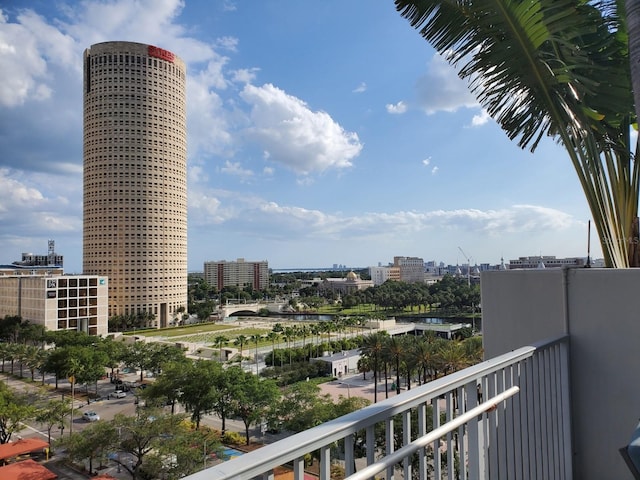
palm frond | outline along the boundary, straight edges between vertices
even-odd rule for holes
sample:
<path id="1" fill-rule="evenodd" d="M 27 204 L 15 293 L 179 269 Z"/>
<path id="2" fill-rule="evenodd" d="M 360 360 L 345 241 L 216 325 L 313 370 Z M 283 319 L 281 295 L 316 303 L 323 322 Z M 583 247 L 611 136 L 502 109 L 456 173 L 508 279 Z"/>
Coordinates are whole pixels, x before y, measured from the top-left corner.
<path id="1" fill-rule="evenodd" d="M 470 88 L 482 105 L 512 140 L 517 140 L 519 147 L 534 150 L 545 135 L 551 136 L 565 146 L 579 178 L 594 217 L 607 263 L 612 266 L 627 266 L 627 248 L 626 244 L 633 220 L 637 214 L 639 171 L 630 150 L 628 128 L 635 121 L 634 104 L 631 92 L 626 30 L 616 0 L 395 0 L 396 8 L 427 41 L 453 65 L 458 67 L 460 77 L 470 80 Z"/>

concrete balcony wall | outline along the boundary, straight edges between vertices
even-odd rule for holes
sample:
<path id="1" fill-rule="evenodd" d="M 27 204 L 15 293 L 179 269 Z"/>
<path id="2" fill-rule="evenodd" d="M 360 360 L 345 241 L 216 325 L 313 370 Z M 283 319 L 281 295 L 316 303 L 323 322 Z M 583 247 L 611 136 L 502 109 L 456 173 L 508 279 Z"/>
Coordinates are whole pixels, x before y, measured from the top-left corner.
<path id="1" fill-rule="evenodd" d="M 633 479 L 617 449 L 627 444 L 640 416 L 640 269 L 576 269 L 563 269 L 491 271 L 482 272 L 483 335 L 486 360 L 536 342 L 566 334 L 570 336 L 570 365 L 573 443 L 574 449 L 574 478 L 585 480 L 600 480 L 606 478 Z"/>

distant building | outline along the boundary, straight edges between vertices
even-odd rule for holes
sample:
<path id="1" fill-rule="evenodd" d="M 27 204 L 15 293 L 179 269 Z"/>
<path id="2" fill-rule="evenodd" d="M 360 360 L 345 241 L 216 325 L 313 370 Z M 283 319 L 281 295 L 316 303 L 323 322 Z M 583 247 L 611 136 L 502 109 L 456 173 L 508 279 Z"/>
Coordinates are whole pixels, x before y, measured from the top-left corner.
<path id="1" fill-rule="evenodd" d="M 379 266 L 377 267 L 369 267 L 369 273 L 372 281 L 375 286 L 384 284 L 388 280 L 400 281 L 400 271 L 399 267 L 391 266 Z"/>
<path id="2" fill-rule="evenodd" d="M 0 275 L 0 316 L 17 315 L 33 324 L 43 325 L 49 331 L 65 330 L 82 331 L 92 335 L 106 335 L 108 330 L 108 277 L 85 275 L 76 275 L 70 276 L 45 274 L 44 270 L 38 274 L 20 275 Z"/>
<path id="3" fill-rule="evenodd" d="M 55 244 L 54 240 L 48 240 L 48 253 L 45 255 L 36 255 L 32 253 L 22 253 L 22 260 L 13 262 L 14 265 L 23 266 L 37 266 L 41 267 L 54 266 L 63 267 L 63 256 L 55 253 Z"/>
<path id="4" fill-rule="evenodd" d="M 374 286 L 373 280 L 363 280 L 354 272 L 352 271 L 347 274 L 346 278 L 326 278 L 319 286 L 320 289 L 328 290 L 343 294 L 348 294 L 359 290 L 363 290 Z"/>
<path id="5" fill-rule="evenodd" d="M 358 370 L 358 362 L 361 357 L 361 352 L 359 348 L 354 350 L 342 351 L 334 354 L 315 358 L 312 358 L 311 361 L 325 363 L 332 376 L 336 377 L 340 377 L 349 373 L 356 373 Z"/>
<path id="6" fill-rule="evenodd" d="M 528 256 L 526 257 L 520 257 L 516 260 L 509 260 L 509 264 L 508 269 L 530 269 L 551 268 L 574 267 L 584 267 L 586 263 L 586 259 L 582 257 L 557 258 L 554 256 Z"/>
<path id="7" fill-rule="evenodd" d="M 215 287 L 219 290 L 227 286 L 237 286 L 241 287 L 250 286 L 255 290 L 262 290 L 267 288 L 269 284 L 269 269 L 267 260 L 259 261 L 245 261 L 242 257 L 234 261 L 209 261 L 204 263 L 204 279 L 210 285 Z"/>
<path id="8" fill-rule="evenodd" d="M 409 283 L 424 282 L 425 274 L 425 270 L 424 259 L 417 257 L 411 257 L 395 256 L 393 266 L 395 267 L 399 267 L 400 273 L 400 281 Z"/>

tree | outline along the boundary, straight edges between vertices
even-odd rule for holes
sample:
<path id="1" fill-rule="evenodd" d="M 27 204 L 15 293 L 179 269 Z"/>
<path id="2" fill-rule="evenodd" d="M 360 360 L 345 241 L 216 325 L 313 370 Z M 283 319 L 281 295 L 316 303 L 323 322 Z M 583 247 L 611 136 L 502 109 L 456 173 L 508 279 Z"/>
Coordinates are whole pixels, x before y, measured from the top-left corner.
<path id="1" fill-rule="evenodd" d="M 157 467 L 160 462 L 156 461 L 162 455 L 163 447 L 170 442 L 172 434 L 180 429 L 180 424 L 183 420 L 184 416 L 161 415 L 157 416 L 138 415 L 133 417 L 119 414 L 114 417 L 113 426 L 117 433 L 118 439 L 118 449 L 134 459 L 133 463 L 123 462 L 117 457 L 113 460 L 117 462 L 131 474 L 133 480 L 139 477 L 144 464 L 147 460 L 152 459 L 148 463 Z M 158 478 L 157 471 L 152 474 L 151 478 Z M 167 465 L 168 469 L 173 465 Z"/>
<path id="2" fill-rule="evenodd" d="M 382 332 L 377 332 L 364 337 L 361 351 L 362 355 L 369 358 L 371 367 L 373 371 L 374 383 L 374 403 L 377 403 L 377 387 L 381 356 L 382 356 L 384 342 L 387 335 Z"/>
<path id="3" fill-rule="evenodd" d="M 470 90 L 511 139 L 517 139 L 520 147 L 535 150 L 544 135 L 551 136 L 564 146 L 576 171 L 591 211 L 607 266 L 620 268 L 639 265 L 640 255 L 633 256 L 638 240 L 637 221 L 640 178 L 640 167 L 635 161 L 638 145 L 631 145 L 630 127 L 636 120 L 631 84 L 627 34 L 623 2 L 614 1 L 552 0 L 521 1 L 507 0 L 429 0 L 423 1 L 395 0 L 396 9 L 454 66 L 460 65 L 459 77 L 470 80 Z M 637 2 L 627 1 L 628 13 L 637 15 Z"/>
<path id="4" fill-rule="evenodd" d="M 234 345 L 238 346 L 240 350 L 240 364 L 242 361 L 243 353 L 243 349 L 244 345 L 248 342 L 249 338 L 245 335 L 242 334 L 238 335 L 234 341 Z"/>
<path id="5" fill-rule="evenodd" d="M 258 357 L 258 346 L 260 342 L 262 339 L 262 335 L 258 334 L 255 334 L 251 335 L 250 340 L 254 343 L 255 349 L 254 357 L 256 370 L 256 374 L 257 376 L 259 372 L 258 363 L 259 358 Z"/>
<path id="6" fill-rule="evenodd" d="M 280 392 L 276 384 L 273 380 L 261 380 L 256 376 L 250 373 L 243 372 L 240 378 L 236 377 L 237 386 L 233 401 L 233 413 L 239 417 L 243 422 L 245 427 L 246 443 L 249 446 L 250 440 L 249 429 L 251 425 L 260 422 L 266 415 L 267 409 L 273 405 L 280 396 Z"/>
<path id="7" fill-rule="evenodd" d="M 36 408 L 29 399 L 22 395 L 15 394 L 4 383 L 0 383 L 0 444 L 4 444 L 10 442 L 13 433 L 22 429 L 23 427 L 22 423 L 36 416 Z"/>
<path id="8" fill-rule="evenodd" d="M 186 411 L 191 413 L 191 419 L 195 424 L 197 429 L 199 429 L 202 415 L 215 410 L 220 393 L 217 389 L 219 381 L 218 377 L 224 373 L 220 363 L 211 361 L 198 360 L 197 361 L 184 364 L 179 375 L 181 380 L 179 400 L 185 407 Z M 177 374 L 178 370 L 171 369 L 161 375 L 163 376 Z M 224 431 L 224 416 L 222 419 Z"/>
<path id="9" fill-rule="evenodd" d="M 50 399 L 38 409 L 35 418 L 36 421 L 42 423 L 47 428 L 48 440 L 49 444 L 51 444 L 51 430 L 56 426 L 62 426 L 66 417 L 69 416 L 71 409 L 70 402 L 67 400 Z"/>
<path id="10" fill-rule="evenodd" d="M 275 365 L 275 343 L 279 338 L 279 334 L 274 331 L 270 331 L 266 336 L 267 340 L 271 341 L 272 345 L 272 367 L 276 366 Z"/>
<path id="11" fill-rule="evenodd" d="M 395 387 L 397 394 L 400 394 L 401 388 L 400 380 L 401 370 L 401 365 L 405 351 L 405 345 L 401 338 L 397 336 L 388 336 L 383 345 L 383 355 L 387 357 L 392 363 L 394 367 L 396 376 Z"/>
<path id="12" fill-rule="evenodd" d="M 223 335 L 219 335 L 214 338 L 213 343 L 215 347 L 219 348 L 219 357 L 220 361 L 223 361 L 222 348 L 222 347 L 226 345 L 229 340 L 230 339 Z"/>
<path id="13" fill-rule="evenodd" d="M 284 390 L 282 399 L 280 403 L 277 407 L 277 416 L 285 429 L 295 432 L 300 432 L 318 425 L 324 422 L 330 415 L 333 406 L 330 395 L 320 395 L 320 389 L 317 385 L 307 382 L 299 382 L 288 387 Z"/>
<path id="14" fill-rule="evenodd" d="M 183 385 L 190 380 L 186 374 L 191 372 L 191 365 L 186 365 L 185 362 L 170 362 L 164 366 L 163 371 L 156 379 L 153 383 L 149 384 L 142 392 L 141 396 L 146 400 L 146 405 L 160 406 L 166 403 L 171 403 L 171 414 L 174 414 L 176 401 L 178 401 L 184 393 Z"/>
<path id="15" fill-rule="evenodd" d="M 89 464 L 89 471 L 93 474 L 93 460 L 105 458 L 108 452 L 112 451 L 118 440 L 118 431 L 111 422 L 94 422 L 79 433 L 72 434 L 65 438 L 58 441 L 60 445 L 65 447 L 69 458 L 76 461 L 82 461 L 88 458 Z"/>

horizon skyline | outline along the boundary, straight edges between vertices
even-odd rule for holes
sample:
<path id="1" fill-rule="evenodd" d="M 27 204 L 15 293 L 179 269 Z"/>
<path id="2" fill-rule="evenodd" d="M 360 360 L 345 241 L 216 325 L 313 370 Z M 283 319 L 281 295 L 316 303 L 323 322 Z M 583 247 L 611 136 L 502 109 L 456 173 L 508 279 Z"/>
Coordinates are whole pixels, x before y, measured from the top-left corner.
<path id="1" fill-rule="evenodd" d="M 137 0 L 91 0 L 76 4 L 31 0 L 28 7 L 9 5 L 0 6 L 0 63 L 6 78 L 0 89 L 0 187 L 0 241 L 4 254 L 1 263 L 19 260 L 22 252 L 46 252 L 47 239 L 54 239 L 69 271 L 82 272 L 82 51 L 95 43 L 118 40 L 145 43 L 173 52 L 187 63 L 188 271 L 196 271 L 211 259 L 267 258 L 274 266 L 331 264 L 378 265 L 398 255 L 435 259 L 452 265 L 466 261 L 458 250 L 459 246 L 474 260 L 497 265 L 503 259 L 550 253 L 558 257 L 587 256 L 587 223 L 591 216 L 577 177 L 564 150 L 546 137 L 534 154 L 517 148 L 488 116 L 449 66 L 389 3 L 327 1 L 315 6 L 311 17 L 307 5 L 270 0 L 249 6 L 230 0 Z M 592 232 L 592 258 L 602 257 L 596 234 Z"/>

